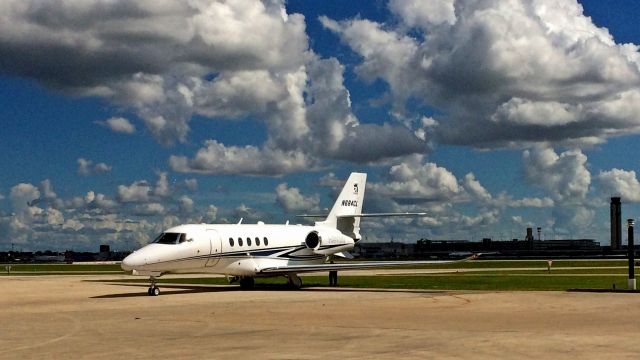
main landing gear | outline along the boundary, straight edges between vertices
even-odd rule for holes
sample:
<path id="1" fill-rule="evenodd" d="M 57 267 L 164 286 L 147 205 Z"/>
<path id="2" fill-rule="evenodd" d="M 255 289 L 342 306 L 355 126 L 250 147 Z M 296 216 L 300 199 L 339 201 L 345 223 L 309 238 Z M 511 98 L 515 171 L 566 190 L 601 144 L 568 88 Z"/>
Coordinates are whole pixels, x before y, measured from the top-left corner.
<path id="1" fill-rule="evenodd" d="M 291 288 L 296 290 L 301 288 L 302 286 L 302 279 L 296 274 L 291 274 L 287 275 L 288 279 L 288 283 Z"/>
<path id="2" fill-rule="evenodd" d="M 156 285 L 156 278 L 152 276 L 150 278 L 151 284 L 147 292 L 148 295 L 151 296 L 157 296 L 160 294 L 160 290 L 159 289 Z"/>
<path id="3" fill-rule="evenodd" d="M 239 280 L 240 286 L 242 290 L 252 289 L 254 286 L 255 282 L 253 277 L 241 277 Z"/>

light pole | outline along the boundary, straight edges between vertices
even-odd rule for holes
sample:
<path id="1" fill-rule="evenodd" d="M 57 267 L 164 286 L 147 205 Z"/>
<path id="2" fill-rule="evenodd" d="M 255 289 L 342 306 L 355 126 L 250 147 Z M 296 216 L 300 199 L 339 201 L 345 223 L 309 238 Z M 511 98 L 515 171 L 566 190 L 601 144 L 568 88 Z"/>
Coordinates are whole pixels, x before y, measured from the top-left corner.
<path id="1" fill-rule="evenodd" d="M 635 253 L 634 244 L 634 233 L 633 229 L 634 225 L 634 219 L 627 219 L 628 229 L 628 271 L 629 275 L 628 276 L 628 290 L 636 290 L 636 281 L 634 271 L 634 264 L 635 260 L 634 257 Z"/>

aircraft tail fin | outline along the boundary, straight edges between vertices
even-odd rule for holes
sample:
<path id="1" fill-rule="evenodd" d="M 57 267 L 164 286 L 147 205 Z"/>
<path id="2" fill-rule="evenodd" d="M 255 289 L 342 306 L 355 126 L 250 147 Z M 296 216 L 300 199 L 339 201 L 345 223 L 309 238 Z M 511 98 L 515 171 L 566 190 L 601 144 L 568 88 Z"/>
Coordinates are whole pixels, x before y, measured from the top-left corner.
<path id="1" fill-rule="evenodd" d="M 362 210 L 367 173 L 353 173 L 350 175 L 326 219 L 318 224 L 328 225 L 334 227 L 346 235 L 351 237 L 356 240 L 360 240 L 360 217 Z"/>

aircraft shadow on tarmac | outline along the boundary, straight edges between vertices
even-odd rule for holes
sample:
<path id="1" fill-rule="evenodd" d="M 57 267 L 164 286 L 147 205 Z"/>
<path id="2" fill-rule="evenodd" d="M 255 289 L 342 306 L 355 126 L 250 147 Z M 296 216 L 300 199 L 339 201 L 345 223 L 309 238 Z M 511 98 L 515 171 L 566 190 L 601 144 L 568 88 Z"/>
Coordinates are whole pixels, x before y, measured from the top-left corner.
<path id="1" fill-rule="evenodd" d="M 271 284 L 257 285 L 251 290 L 242 289 L 236 285 L 203 285 L 169 284 L 158 284 L 162 291 L 161 296 L 165 296 L 207 292 L 252 291 L 296 291 L 329 292 L 351 292 L 396 293 L 440 294 L 448 293 L 451 291 L 441 290 L 403 289 L 384 289 L 362 288 L 348 288 L 340 287 L 336 288 L 328 287 L 311 287 L 295 290 L 286 285 Z M 134 297 L 149 297 L 145 290 L 140 292 L 132 292 L 94 296 L 90 298 L 99 299 L 121 298 Z M 110 283 L 115 285 L 148 289 L 148 284 L 134 284 Z"/>

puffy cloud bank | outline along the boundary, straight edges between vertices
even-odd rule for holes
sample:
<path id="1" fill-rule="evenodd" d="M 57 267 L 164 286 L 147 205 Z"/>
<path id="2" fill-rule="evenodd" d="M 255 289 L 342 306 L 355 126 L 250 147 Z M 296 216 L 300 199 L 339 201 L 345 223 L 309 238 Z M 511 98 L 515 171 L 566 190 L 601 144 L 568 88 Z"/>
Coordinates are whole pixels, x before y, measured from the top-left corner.
<path id="1" fill-rule="evenodd" d="M 486 148 L 509 146 L 527 147 L 534 143 L 575 144 L 603 143 L 609 137 L 627 133 L 637 133 L 640 129 L 640 55 L 636 44 L 617 44 L 607 30 L 596 26 L 576 1 L 533 0 L 436 1 L 394 0 L 388 5 L 397 18 L 397 23 L 383 24 L 364 19 L 337 21 L 324 17 L 321 22 L 362 58 L 355 70 L 366 81 L 381 79 L 388 83 L 395 113 L 405 117 L 419 118 L 419 114 L 407 114 L 406 104 L 412 98 L 443 113 L 435 118 L 439 123 L 436 133 L 440 141 Z"/>

